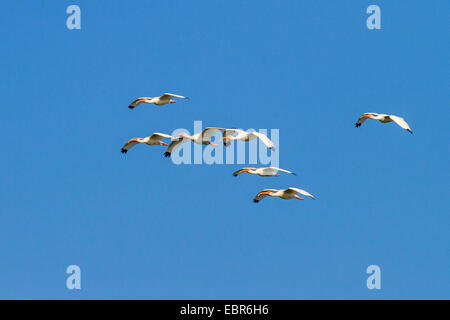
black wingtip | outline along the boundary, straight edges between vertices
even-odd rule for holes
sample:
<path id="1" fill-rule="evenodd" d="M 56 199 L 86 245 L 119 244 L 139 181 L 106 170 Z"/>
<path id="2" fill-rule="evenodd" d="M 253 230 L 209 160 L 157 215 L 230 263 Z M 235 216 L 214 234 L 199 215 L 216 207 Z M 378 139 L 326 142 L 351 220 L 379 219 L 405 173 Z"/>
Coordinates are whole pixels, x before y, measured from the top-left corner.
<path id="1" fill-rule="evenodd" d="M 295 173 L 291 173 L 295 176 L 297 176 L 297 174 Z"/>
<path id="2" fill-rule="evenodd" d="M 134 106 L 130 105 L 127 107 L 130 109 L 134 109 Z"/>
<path id="3" fill-rule="evenodd" d="M 171 153 L 169 152 L 165 152 L 164 155 L 166 157 L 170 157 Z"/>
<path id="4" fill-rule="evenodd" d="M 256 199 L 253 200 L 254 203 L 258 203 L 260 201 Z"/>
<path id="5" fill-rule="evenodd" d="M 413 133 L 413 131 L 411 130 L 406 130 L 409 131 L 412 135 Z"/>
<path id="6" fill-rule="evenodd" d="M 123 148 L 122 147 L 121 152 L 124 154 L 126 154 L 128 150 L 127 150 Z"/>
<path id="7" fill-rule="evenodd" d="M 362 125 L 359 123 L 355 123 L 355 127 L 360 127 Z"/>

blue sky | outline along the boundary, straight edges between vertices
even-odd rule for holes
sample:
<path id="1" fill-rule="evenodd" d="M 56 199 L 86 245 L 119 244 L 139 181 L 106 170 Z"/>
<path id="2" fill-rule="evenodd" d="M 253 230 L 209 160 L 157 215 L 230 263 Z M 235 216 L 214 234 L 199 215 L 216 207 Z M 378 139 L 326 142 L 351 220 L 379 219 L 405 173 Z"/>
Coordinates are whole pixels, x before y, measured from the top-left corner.
<path id="1" fill-rule="evenodd" d="M 449 1 L 110 1 L 22 1 L 3 2 L 0 16 L 1 124 L 2 153 L 0 181 L 0 299 L 414 299 L 450 298 L 450 266 L 448 141 L 449 93 Z M 280 129 L 280 166 L 298 173 L 269 179 L 250 175 L 231 176 L 240 165 L 175 165 L 163 156 L 164 148 L 139 146 L 122 156 L 120 149 L 128 139 L 181 128 L 192 130 L 194 120 L 202 120 L 204 126 Z M 260 189 L 294 187 L 304 188 L 317 196 L 318 200 L 286 201 L 270 197 L 255 205 L 251 200 Z M 191 101 L 162 107 L 146 105 L 130 111 L 127 106 L 135 97 L 159 95 L 165 91 L 191 96 Z M 395 125 L 368 121 L 358 130 L 353 124 L 363 111 L 403 115 L 413 129 L 413 136 Z M 65 269 L 72 264 L 81 266 L 82 290 L 67 290 Z M 366 29 L 366 8 L 372 3 L 381 6 L 381 30 Z M 365 269 L 372 264 L 381 266 L 381 290 L 367 290 Z M 73 3 L 81 7 L 81 30 L 66 29 L 66 8 Z"/>

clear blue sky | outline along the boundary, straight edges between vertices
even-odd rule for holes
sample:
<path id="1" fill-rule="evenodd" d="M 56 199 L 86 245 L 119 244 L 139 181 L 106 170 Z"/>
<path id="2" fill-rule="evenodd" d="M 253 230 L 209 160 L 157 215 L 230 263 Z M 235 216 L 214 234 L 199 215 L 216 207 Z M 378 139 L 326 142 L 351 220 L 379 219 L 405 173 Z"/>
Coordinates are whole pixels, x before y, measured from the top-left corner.
<path id="1" fill-rule="evenodd" d="M 23 1 L 2 2 L 0 25 L 1 114 L 0 255 L 0 298 L 15 299 L 230 299 L 343 299 L 450 298 L 449 171 L 449 1 Z M 268 179 L 250 175 L 231 176 L 240 165 L 175 165 L 163 156 L 164 148 L 139 146 L 122 156 L 120 149 L 128 139 L 181 128 L 192 130 L 194 120 L 202 120 L 205 126 L 280 129 L 280 165 L 299 174 Z M 269 198 L 255 205 L 251 200 L 262 188 L 282 188 L 291 186 L 303 188 L 318 196 L 318 200 L 292 201 Z M 165 91 L 191 96 L 191 101 L 162 107 L 146 105 L 130 111 L 127 106 L 134 97 L 159 95 Z M 368 121 L 358 130 L 353 124 L 363 111 L 403 115 L 414 130 L 413 136 L 395 125 Z M 81 266 L 82 290 L 66 290 L 66 267 L 72 264 Z M 366 268 L 373 263 L 381 267 L 381 291 L 366 289 Z M 81 30 L 66 29 L 66 8 L 73 3 L 81 6 Z M 382 30 L 366 29 L 366 8 L 371 4 L 380 5 Z"/>

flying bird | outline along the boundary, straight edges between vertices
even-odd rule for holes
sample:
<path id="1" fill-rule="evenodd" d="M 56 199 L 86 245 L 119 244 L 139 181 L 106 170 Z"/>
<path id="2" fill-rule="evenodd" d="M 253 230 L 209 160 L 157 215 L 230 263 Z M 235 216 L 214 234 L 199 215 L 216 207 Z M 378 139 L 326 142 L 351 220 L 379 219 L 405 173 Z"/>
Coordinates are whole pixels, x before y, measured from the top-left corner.
<path id="1" fill-rule="evenodd" d="M 132 139 L 125 143 L 126 144 L 122 147 L 121 152 L 125 154 L 126 153 L 133 147 L 137 144 L 140 143 L 144 143 L 148 145 L 161 145 L 168 146 L 168 144 L 162 141 L 160 141 L 164 138 L 172 138 L 172 136 L 170 135 L 165 134 L 161 133 L 154 133 L 150 136 L 143 138 L 136 138 Z"/>
<path id="2" fill-rule="evenodd" d="M 275 151 L 275 147 L 271 140 L 264 134 L 263 133 L 255 132 L 250 132 L 239 129 L 224 129 L 223 133 L 223 137 L 220 139 L 224 141 L 223 142 L 225 146 L 229 146 L 232 140 L 239 140 L 244 141 L 246 142 L 257 138 L 261 140 L 265 145 L 273 151 Z M 235 135 L 233 134 L 238 133 Z"/>
<path id="3" fill-rule="evenodd" d="M 378 120 L 383 123 L 388 123 L 393 121 L 402 128 L 406 130 L 412 134 L 412 130 L 404 119 L 404 118 L 393 115 L 382 114 L 374 113 L 364 113 L 363 115 L 359 117 L 359 118 L 355 124 L 356 127 L 360 127 L 364 121 L 368 118 L 376 120 Z"/>
<path id="4" fill-rule="evenodd" d="M 305 196 L 311 197 L 312 199 L 316 199 L 313 195 L 306 191 L 301 189 L 295 188 L 289 187 L 291 188 L 278 190 L 276 189 L 265 189 L 258 193 L 253 200 L 256 204 L 257 203 L 261 200 L 267 196 L 276 197 L 287 200 L 295 198 L 299 200 L 304 200 L 304 198 L 297 196 L 297 192 Z"/>
<path id="5" fill-rule="evenodd" d="M 174 134 L 174 138 L 164 154 L 165 157 L 170 157 L 171 153 L 180 145 L 186 142 L 191 141 L 198 144 L 205 145 L 211 145 L 216 147 L 218 145 L 210 141 L 212 137 L 216 132 L 224 130 L 224 128 L 210 127 L 206 127 L 203 131 L 193 135 L 189 135 L 183 132 L 178 134 Z"/>
<path id="6" fill-rule="evenodd" d="M 284 172 L 291 174 L 296 175 L 296 174 L 290 171 L 275 167 L 266 167 L 262 168 L 243 168 L 233 173 L 233 176 L 237 176 L 242 173 L 246 172 L 250 174 L 255 174 L 261 176 L 279 176 L 281 175 L 276 173 L 279 171 Z"/>
<path id="7" fill-rule="evenodd" d="M 175 97 L 183 99 L 188 99 L 190 98 L 183 96 L 169 93 L 165 93 L 162 96 L 158 97 L 141 97 L 133 101 L 129 106 L 130 110 L 136 107 L 140 104 L 143 103 L 154 104 L 160 106 L 170 103 L 175 103 L 178 101 L 171 98 Z"/>

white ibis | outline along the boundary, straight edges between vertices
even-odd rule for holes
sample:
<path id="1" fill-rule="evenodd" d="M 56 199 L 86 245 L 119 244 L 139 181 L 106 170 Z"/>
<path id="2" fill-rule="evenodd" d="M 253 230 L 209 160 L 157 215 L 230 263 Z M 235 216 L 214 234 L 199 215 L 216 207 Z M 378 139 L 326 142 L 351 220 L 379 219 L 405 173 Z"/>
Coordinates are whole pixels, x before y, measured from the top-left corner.
<path id="1" fill-rule="evenodd" d="M 310 198 L 315 199 L 315 197 L 308 192 L 304 190 L 296 188 L 291 187 L 287 189 L 276 190 L 278 189 L 265 189 L 258 193 L 253 200 L 256 204 L 257 203 L 261 200 L 267 196 L 275 197 L 279 197 L 286 200 L 292 199 L 294 198 L 300 200 L 304 200 L 304 198 L 297 196 L 297 192 L 305 196 L 312 197 Z"/>
<path id="2" fill-rule="evenodd" d="M 178 101 L 171 98 L 175 97 L 183 99 L 188 99 L 190 98 L 183 96 L 169 93 L 165 93 L 162 96 L 158 97 L 141 97 L 133 101 L 129 106 L 130 110 L 136 107 L 140 104 L 143 103 L 154 104 L 160 106 L 170 103 L 175 103 Z"/>
<path id="3" fill-rule="evenodd" d="M 223 131 L 223 135 L 222 139 L 225 146 L 229 146 L 231 140 L 241 140 L 246 142 L 254 139 L 258 138 L 269 148 L 273 151 L 275 150 L 275 146 L 272 142 L 265 134 L 257 132 L 250 132 L 239 129 L 226 129 Z M 236 133 L 238 134 L 236 135 L 232 135 Z"/>
<path id="4" fill-rule="evenodd" d="M 279 171 L 284 172 L 291 174 L 296 175 L 296 174 L 290 171 L 275 167 L 266 167 L 262 168 L 243 168 L 233 173 L 233 176 L 237 176 L 242 173 L 246 172 L 250 174 L 255 174 L 257 175 L 266 177 L 267 176 L 279 176 L 281 175 L 276 173 Z"/>
<path id="5" fill-rule="evenodd" d="M 223 128 L 211 127 L 206 127 L 203 131 L 193 135 L 189 135 L 183 132 L 178 134 L 175 134 L 174 137 L 178 137 L 178 139 L 174 138 L 164 154 L 165 157 L 169 157 L 174 149 L 175 149 L 181 144 L 186 142 L 191 141 L 198 144 L 204 145 L 208 145 L 217 146 L 217 144 L 211 142 L 211 138 L 216 132 L 224 130 Z"/>
<path id="6" fill-rule="evenodd" d="M 172 136 L 170 135 L 165 134 L 161 133 L 154 133 L 150 136 L 143 138 L 136 138 L 132 139 L 125 143 L 126 144 L 122 147 L 121 152 L 125 154 L 130 149 L 139 143 L 144 143 L 148 145 L 161 145 L 168 146 L 168 144 L 162 141 L 160 141 L 164 138 L 172 138 Z"/>
<path id="7" fill-rule="evenodd" d="M 402 128 L 406 130 L 411 133 L 412 133 L 412 131 L 407 123 L 404 119 L 404 118 L 393 115 L 382 114 L 374 113 L 365 113 L 361 116 L 360 116 L 355 125 L 356 127 L 360 127 L 364 121 L 368 118 L 376 120 L 378 120 L 383 123 L 388 123 L 393 121 Z"/>

